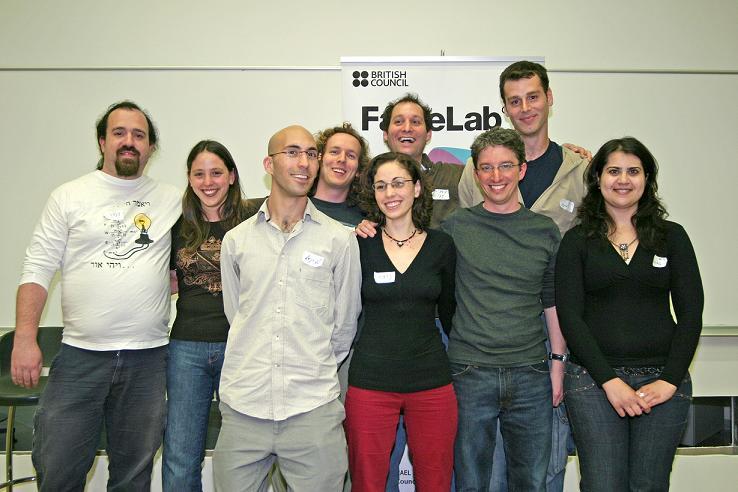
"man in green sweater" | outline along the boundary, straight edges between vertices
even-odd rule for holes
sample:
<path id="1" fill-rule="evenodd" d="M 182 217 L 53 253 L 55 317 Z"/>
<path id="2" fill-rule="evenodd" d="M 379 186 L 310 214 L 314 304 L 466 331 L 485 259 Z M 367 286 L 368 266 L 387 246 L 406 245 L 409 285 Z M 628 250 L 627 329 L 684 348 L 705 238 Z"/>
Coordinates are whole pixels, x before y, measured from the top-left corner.
<path id="1" fill-rule="evenodd" d="M 512 490 L 543 491 L 551 447 L 551 414 L 540 410 L 559 403 L 562 397 L 563 363 L 557 359 L 550 372 L 547 362 L 546 335 L 540 315 L 544 312 L 553 354 L 565 354 L 565 343 L 559 328 L 554 301 L 554 266 L 560 235 L 556 224 L 549 218 L 526 209 L 518 200 L 518 183 L 526 174 L 525 148 L 520 136 L 513 130 L 497 128 L 477 136 L 471 148 L 475 177 L 484 195 L 483 203 L 468 209 L 459 209 L 445 220 L 441 228 L 454 237 L 457 250 L 457 307 L 449 344 L 449 355 L 459 406 L 459 426 L 456 444 L 455 463 L 457 491 L 486 490 L 490 482 L 497 423 L 499 419 L 507 453 L 509 485 Z"/>
<path id="2" fill-rule="evenodd" d="M 560 146 L 549 138 L 549 115 L 554 99 L 546 68 L 536 62 L 518 61 L 508 66 L 500 75 L 499 90 L 505 113 L 523 141 L 526 154 L 526 177 L 520 184 L 520 202 L 534 212 L 551 217 L 556 223 L 562 235 L 575 224 L 577 209 L 585 193 L 583 176 L 591 154 L 583 148 L 567 144 Z M 563 492 L 567 460 L 572 441 L 565 408 L 563 403 L 553 408 L 552 421 L 552 451 L 547 474 L 547 492 Z M 483 202 L 483 196 L 475 176 L 473 163 L 470 158 L 465 167 L 459 186 L 460 206 L 467 207 Z M 508 492 L 504 448 L 501 437 L 498 432 L 491 488 L 497 492 Z"/>

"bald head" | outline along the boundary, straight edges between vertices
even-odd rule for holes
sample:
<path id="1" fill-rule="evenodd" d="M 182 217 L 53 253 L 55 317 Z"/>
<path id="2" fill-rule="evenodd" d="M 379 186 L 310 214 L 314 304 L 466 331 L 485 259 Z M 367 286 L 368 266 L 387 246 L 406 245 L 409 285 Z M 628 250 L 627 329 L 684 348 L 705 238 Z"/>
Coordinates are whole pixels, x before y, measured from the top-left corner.
<path id="1" fill-rule="evenodd" d="M 315 141 L 313 135 L 308 130 L 301 126 L 297 125 L 291 125 L 276 132 L 270 139 L 268 145 L 268 154 L 270 155 L 282 151 L 285 147 L 293 145 L 293 141 L 305 142 L 306 138 L 312 141 L 312 147 L 315 148 Z"/>
<path id="2" fill-rule="evenodd" d="M 284 128 L 273 135 L 269 140 L 268 149 L 269 154 L 263 161 L 265 171 L 272 176 L 272 185 L 270 197 L 279 199 L 279 197 L 306 197 L 318 170 L 317 147 L 313 135 L 303 127 L 295 125 Z"/>

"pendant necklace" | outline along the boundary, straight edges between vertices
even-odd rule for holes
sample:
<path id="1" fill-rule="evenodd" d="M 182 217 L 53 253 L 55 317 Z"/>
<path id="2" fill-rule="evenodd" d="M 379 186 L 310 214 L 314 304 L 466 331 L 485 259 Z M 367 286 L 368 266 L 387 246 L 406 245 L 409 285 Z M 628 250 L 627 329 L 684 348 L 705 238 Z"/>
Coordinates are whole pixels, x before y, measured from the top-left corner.
<path id="1" fill-rule="evenodd" d="M 416 228 L 411 235 L 407 238 L 403 240 L 398 240 L 393 237 L 388 233 L 387 232 L 385 228 L 382 228 L 384 234 L 390 239 L 396 243 L 398 247 L 402 247 L 407 242 L 415 236 L 415 235 L 420 231 Z"/>
<path id="2" fill-rule="evenodd" d="M 617 248 L 623 260 L 630 260 L 629 253 L 629 247 L 633 245 L 637 239 L 637 235 L 631 242 L 627 243 L 616 243 L 612 241 L 608 241 Z"/>

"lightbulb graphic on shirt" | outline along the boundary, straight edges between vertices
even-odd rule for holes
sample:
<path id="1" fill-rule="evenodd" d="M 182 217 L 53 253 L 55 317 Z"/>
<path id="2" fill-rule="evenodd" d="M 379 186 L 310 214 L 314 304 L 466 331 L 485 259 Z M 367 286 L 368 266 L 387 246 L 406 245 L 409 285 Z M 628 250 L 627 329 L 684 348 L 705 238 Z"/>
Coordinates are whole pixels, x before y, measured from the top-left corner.
<path id="1" fill-rule="evenodd" d="M 148 230 L 151 225 L 151 220 L 146 214 L 140 213 L 134 217 L 134 224 L 141 232 L 139 238 L 135 240 L 135 243 L 140 244 L 149 244 L 153 242 L 148 235 Z"/>
<path id="2" fill-rule="evenodd" d="M 105 214 L 105 234 L 107 238 L 105 242 L 105 249 L 103 253 L 106 258 L 117 261 L 122 261 L 130 259 L 134 254 L 147 249 L 155 241 L 149 237 L 149 231 L 152 224 L 151 220 L 146 214 L 142 213 L 136 214 L 132 221 L 135 228 L 140 231 L 138 237 L 131 242 L 136 233 L 130 225 L 129 219 L 126 218 L 124 211 L 115 209 Z"/>

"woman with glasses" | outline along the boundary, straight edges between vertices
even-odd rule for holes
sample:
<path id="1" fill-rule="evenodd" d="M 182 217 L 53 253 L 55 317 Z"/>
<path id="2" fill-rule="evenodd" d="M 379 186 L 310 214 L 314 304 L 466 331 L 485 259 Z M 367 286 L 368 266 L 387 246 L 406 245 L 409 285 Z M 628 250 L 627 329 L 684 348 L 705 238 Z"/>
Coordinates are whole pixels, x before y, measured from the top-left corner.
<path id="1" fill-rule="evenodd" d="M 253 214 L 257 210 L 243 201 L 236 164 L 227 148 L 216 141 L 204 140 L 195 145 L 187 159 L 188 185 L 183 197 L 181 217 L 172 230 L 172 292 L 178 292 L 177 313 L 170 336 L 167 382 L 168 413 L 163 452 L 162 477 L 164 491 L 201 491 L 201 464 L 203 459 L 211 402 L 218 387 L 229 326 L 223 307 L 219 258 L 221 242 L 226 232 Z"/>
<path id="2" fill-rule="evenodd" d="M 455 248 L 451 237 L 440 231 L 428 229 L 432 208 L 432 198 L 417 163 L 406 154 L 386 153 L 374 158 L 362 176 L 362 202 L 370 220 L 377 222 L 381 232 L 372 238 L 359 239 L 363 277 L 362 290 L 364 323 L 357 340 L 349 374 L 345 426 L 349 450 L 349 466 L 354 492 L 384 491 L 389 467 L 390 457 L 400 414 L 404 415 L 416 487 L 422 492 L 450 490 L 453 465 L 453 447 L 457 424 L 457 407 L 447 356 L 435 323 L 436 310 L 446 333 L 450 331 L 455 305 L 454 292 Z"/>
<path id="3" fill-rule="evenodd" d="M 560 245 L 556 268 L 556 303 L 561 326 L 571 351 L 565 377 L 565 399 L 578 452 L 582 491 L 667 491 L 674 454 L 686 423 L 692 391 L 688 369 L 698 342 L 702 324 L 703 294 L 699 270 L 690 240 L 681 225 L 665 220 L 667 214 L 657 195 L 657 163 L 647 148 L 634 137 L 608 141 L 595 155 L 585 174 L 587 193 L 578 211 L 579 225 L 567 232 Z M 670 299 L 673 303 L 675 318 L 671 314 Z"/>

